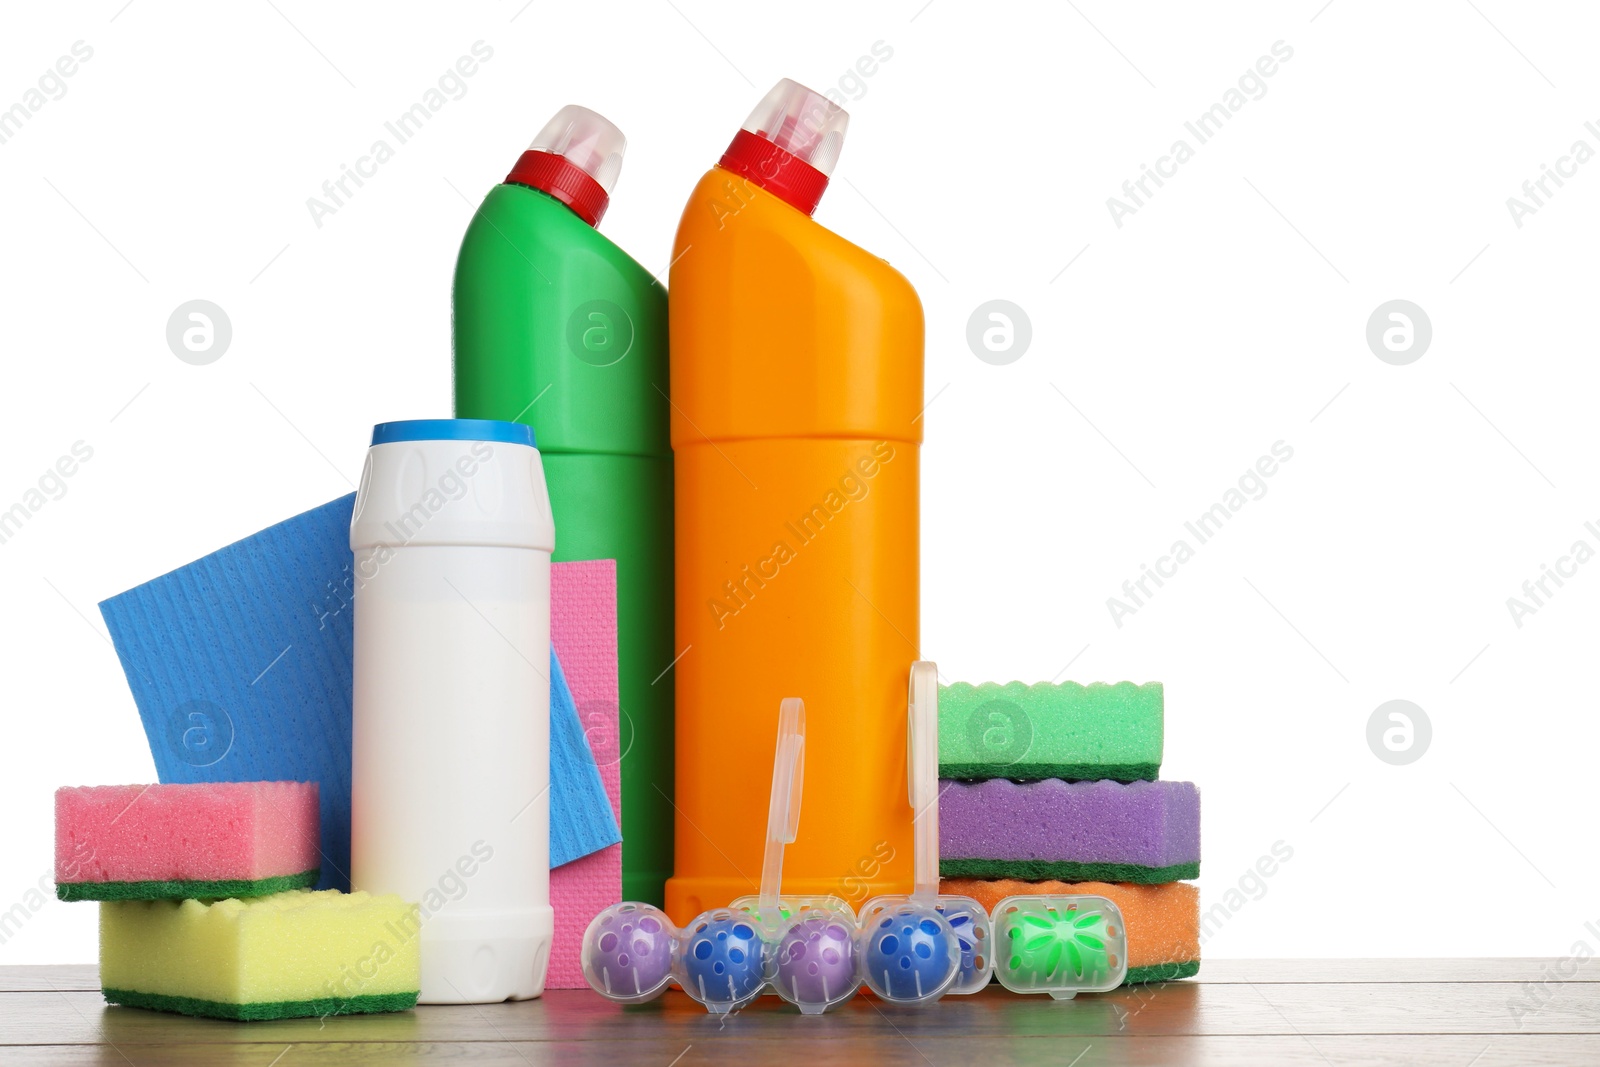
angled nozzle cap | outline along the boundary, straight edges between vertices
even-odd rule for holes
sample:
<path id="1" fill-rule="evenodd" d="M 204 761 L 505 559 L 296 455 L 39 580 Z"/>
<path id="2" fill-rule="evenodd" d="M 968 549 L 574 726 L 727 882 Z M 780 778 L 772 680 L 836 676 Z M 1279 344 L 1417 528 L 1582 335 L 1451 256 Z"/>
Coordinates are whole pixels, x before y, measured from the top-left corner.
<path id="1" fill-rule="evenodd" d="M 721 166 L 739 173 L 809 215 L 815 208 L 838 161 L 848 127 L 849 113 L 826 97 L 790 79 L 782 79 L 756 106 L 724 155 Z"/>
<path id="2" fill-rule="evenodd" d="M 767 140 L 828 177 L 836 166 L 848 127 L 849 117 L 847 112 L 829 99 L 790 79 L 781 79 L 750 114 L 742 129 Z"/>
<path id="3" fill-rule="evenodd" d="M 578 105 L 567 105 L 557 112 L 530 144 L 529 151 L 541 151 L 562 157 L 592 178 L 609 195 L 617 182 L 626 150 L 626 138 L 618 127 L 600 114 Z"/>
<path id="4" fill-rule="evenodd" d="M 527 185 L 546 193 L 569 207 L 591 225 L 597 225 L 605 211 L 619 175 L 626 149 L 626 140 L 620 129 L 600 114 L 578 105 L 568 105 L 557 112 L 538 134 L 505 180 L 510 183 Z"/>

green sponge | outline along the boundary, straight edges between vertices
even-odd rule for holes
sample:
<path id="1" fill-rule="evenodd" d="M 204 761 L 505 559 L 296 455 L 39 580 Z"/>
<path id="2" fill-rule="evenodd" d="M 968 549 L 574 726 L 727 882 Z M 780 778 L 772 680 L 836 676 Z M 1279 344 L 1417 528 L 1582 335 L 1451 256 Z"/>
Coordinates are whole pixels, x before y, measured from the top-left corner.
<path id="1" fill-rule="evenodd" d="M 939 687 L 939 773 L 941 778 L 989 778 L 1135 781 L 1157 779 L 1162 758 L 1164 693 L 1162 683 L 1026 684 L 1016 681 L 1007 683 L 955 684 Z"/>

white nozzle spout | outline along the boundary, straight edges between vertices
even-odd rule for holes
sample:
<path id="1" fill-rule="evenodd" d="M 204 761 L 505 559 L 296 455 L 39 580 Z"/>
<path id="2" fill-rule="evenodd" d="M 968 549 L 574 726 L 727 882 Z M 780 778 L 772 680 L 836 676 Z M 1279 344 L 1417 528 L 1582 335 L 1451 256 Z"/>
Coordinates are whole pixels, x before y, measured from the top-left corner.
<path id="1" fill-rule="evenodd" d="M 848 127 L 849 117 L 846 111 L 825 96 L 789 79 L 781 79 L 751 113 L 742 128 L 769 141 L 826 176 L 831 174 L 838 160 Z"/>
<path id="2" fill-rule="evenodd" d="M 563 157 L 593 178 L 608 195 L 613 191 L 621 169 L 626 149 L 626 139 L 620 129 L 606 118 L 591 110 L 577 105 L 568 105 L 560 109 L 528 146 L 530 151 L 540 151 Z"/>

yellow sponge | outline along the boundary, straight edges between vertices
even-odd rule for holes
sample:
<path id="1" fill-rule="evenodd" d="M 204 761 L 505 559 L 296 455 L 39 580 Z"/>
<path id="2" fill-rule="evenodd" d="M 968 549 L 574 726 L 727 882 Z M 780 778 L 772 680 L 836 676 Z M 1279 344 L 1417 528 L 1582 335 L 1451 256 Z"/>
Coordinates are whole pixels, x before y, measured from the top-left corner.
<path id="1" fill-rule="evenodd" d="M 392 895 L 298 890 L 242 900 L 127 900 L 102 902 L 100 916 L 100 974 L 105 998 L 113 1004 L 232 1019 L 248 1020 L 411 1009 L 420 989 L 419 909 Z"/>

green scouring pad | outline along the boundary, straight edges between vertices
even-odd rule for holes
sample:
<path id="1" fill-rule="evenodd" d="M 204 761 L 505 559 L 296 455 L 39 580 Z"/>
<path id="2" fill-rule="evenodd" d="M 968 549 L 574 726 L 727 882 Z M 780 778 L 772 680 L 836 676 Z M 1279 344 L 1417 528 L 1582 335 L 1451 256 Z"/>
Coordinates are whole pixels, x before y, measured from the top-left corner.
<path id="1" fill-rule="evenodd" d="M 418 992 L 315 998 L 290 1001 L 240 1003 L 104 988 L 103 994 L 108 1003 L 129 1007 L 237 1021 L 248 1021 L 405 1011 L 415 1007 L 418 997 Z"/>
<path id="2" fill-rule="evenodd" d="M 1199 861 L 1156 867 L 1127 863 L 1005 859 L 961 858 L 941 860 L 939 869 L 942 877 L 958 878 L 995 879 L 1011 878 L 1028 881 L 1103 882 L 1142 884 L 1157 884 L 1199 878 Z"/>
<path id="3" fill-rule="evenodd" d="M 153 880 L 57 883 L 57 899 L 68 902 L 149 899 L 216 899 L 258 897 L 316 885 L 321 871 L 315 869 L 297 874 L 256 879 L 174 880 Z"/>
<path id="4" fill-rule="evenodd" d="M 1137 967 L 1129 967 L 1123 984 L 1153 983 L 1185 979 L 1197 975 L 1200 968 L 1200 961 L 1196 959 L 1182 962 L 1166 963 Z"/>
<path id="5" fill-rule="evenodd" d="M 1026 684 L 1015 681 L 1007 683 L 955 684 L 939 687 L 939 774 L 941 778 L 983 778 L 1091 780 L 1108 779 L 1119 781 L 1154 780 L 1159 774 L 1163 742 L 1163 687 L 1161 683 Z"/>

